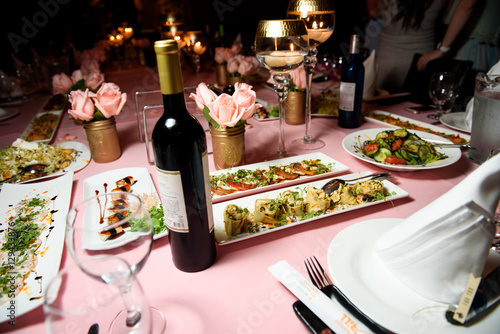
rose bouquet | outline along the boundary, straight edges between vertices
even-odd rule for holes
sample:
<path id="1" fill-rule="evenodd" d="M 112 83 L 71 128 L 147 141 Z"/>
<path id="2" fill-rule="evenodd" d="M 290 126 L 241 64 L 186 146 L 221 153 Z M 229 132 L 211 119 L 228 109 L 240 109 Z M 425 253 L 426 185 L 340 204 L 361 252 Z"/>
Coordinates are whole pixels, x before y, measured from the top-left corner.
<path id="1" fill-rule="evenodd" d="M 289 91 L 301 92 L 305 91 L 306 87 L 306 81 L 307 81 L 305 69 L 303 65 L 301 65 L 301 66 L 295 69 L 290 72 L 291 79 L 289 85 Z"/>
<path id="2" fill-rule="evenodd" d="M 250 75 L 255 74 L 259 68 L 260 64 L 259 60 L 255 57 L 251 56 L 236 55 L 228 60 L 227 65 L 227 70 L 229 77 L 244 77 Z"/>
<path id="3" fill-rule="evenodd" d="M 236 83 L 234 92 L 231 96 L 225 93 L 218 95 L 208 88 L 205 83 L 200 83 L 196 90 L 196 94 L 191 93 L 190 96 L 196 103 L 198 108 L 202 111 L 212 127 L 216 129 L 231 127 L 235 127 L 246 123 L 246 120 L 252 116 L 257 108 L 263 107 L 256 102 L 256 93 L 252 90 L 252 86 L 245 83 Z"/>
<path id="4" fill-rule="evenodd" d="M 215 49 L 215 53 L 214 58 L 215 62 L 219 64 L 225 64 L 233 57 L 238 54 L 242 51 L 240 46 L 235 44 L 233 44 L 231 48 L 220 47 L 216 47 Z"/>
<path id="5" fill-rule="evenodd" d="M 67 112 L 77 120 L 81 120 L 85 122 L 91 122 L 103 120 L 119 115 L 127 99 L 127 94 L 121 92 L 119 87 L 113 83 L 102 83 L 101 87 L 95 93 L 89 90 L 88 88 L 83 91 L 79 89 L 71 91 L 69 94 L 69 102 L 71 103 L 71 107 Z"/>

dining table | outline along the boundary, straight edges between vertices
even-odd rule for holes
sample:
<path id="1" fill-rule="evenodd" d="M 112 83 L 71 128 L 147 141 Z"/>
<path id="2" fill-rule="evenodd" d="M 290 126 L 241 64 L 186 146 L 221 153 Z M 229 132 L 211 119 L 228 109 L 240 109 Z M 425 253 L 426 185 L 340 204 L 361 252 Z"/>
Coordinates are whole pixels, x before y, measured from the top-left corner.
<path id="1" fill-rule="evenodd" d="M 215 263 L 203 271 L 192 273 L 180 271 L 173 265 L 168 236 L 155 240 L 149 259 L 137 276 L 150 304 L 162 312 L 166 320 L 166 333 L 218 333 L 222 334 L 283 333 L 309 333 L 309 329 L 297 317 L 291 305 L 298 299 L 272 275 L 268 268 L 284 259 L 300 273 L 307 277 L 304 259 L 315 256 L 328 272 L 327 251 L 334 238 L 343 230 L 358 223 L 374 219 L 397 218 L 403 219 L 423 208 L 450 190 L 480 166 L 467 158 L 465 150 L 461 150 L 461 157 L 454 163 L 441 168 L 402 171 L 394 170 L 391 182 L 410 194 L 406 197 L 322 218 L 306 223 L 226 244 L 217 244 L 217 255 Z M 155 166 L 149 163 L 141 120 L 142 109 L 136 106 L 136 92 L 158 92 L 159 82 L 155 68 L 137 65 L 131 67 L 104 71 L 106 82 L 115 82 L 127 96 L 127 101 L 122 111 L 116 118 L 118 135 L 122 152 L 117 160 L 104 164 L 91 160 L 86 167 L 74 173 L 70 206 L 82 201 L 84 180 L 98 174 L 116 169 L 135 167 L 147 168 L 156 187 L 157 181 Z M 318 117 L 313 115 L 311 122 L 311 136 L 325 141 L 325 146 L 317 150 L 307 151 L 295 149 L 290 142 L 305 135 L 305 125 L 284 125 L 286 152 L 291 156 L 320 152 L 349 167 L 343 174 L 362 172 L 382 172 L 387 170 L 354 157 L 342 147 L 343 138 L 356 131 L 384 127 L 364 119 L 360 128 L 354 129 L 340 128 L 336 117 Z M 264 156 L 277 151 L 278 121 L 261 121 L 250 117 L 245 130 L 245 164 L 260 163 Z M 16 108 L 20 111 L 16 116 L 0 122 L 0 147 L 5 148 L 19 138 L 33 117 L 50 97 L 51 93 L 35 93 L 7 108 Z M 46 333 L 43 307 L 38 307 L 16 318 L 14 323 L 0 323 L 0 332 L 21 333 Z M 375 100 L 363 104 L 364 114 L 378 110 L 428 123 L 435 121 L 426 117 L 427 113 L 413 114 L 404 109 L 415 104 L 404 100 L 393 103 L 381 103 Z M 68 140 L 77 141 L 88 146 L 83 126 L 64 113 L 51 144 L 57 144 Z M 183 85 L 192 91 L 200 82 L 216 84 L 215 70 L 207 65 L 201 72 L 195 72 L 188 66 L 183 66 Z M 272 88 L 263 82 L 251 82 L 258 99 L 277 105 L 277 98 Z M 60 269 L 70 265 L 73 261 L 66 247 L 61 258 Z M 198 116 L 203 115 L 187 96 L 188 109 Z M 211 134 L 206 130 L 207 148 L 211 152 Z M 161 114 L 150 113 L 149 127 Z M 210 171 L 215 172 L 213 155 L 209 154 Z M 313 83 L 316 90 L 324 88 L 325 82 Z M 206 128 L 206 123 L 201 116 L 200 121 Z M 468 133 L 456 131 L 467 138 Z M 450 130 L 441 124 L 437 124 L 441 128 Z"/>

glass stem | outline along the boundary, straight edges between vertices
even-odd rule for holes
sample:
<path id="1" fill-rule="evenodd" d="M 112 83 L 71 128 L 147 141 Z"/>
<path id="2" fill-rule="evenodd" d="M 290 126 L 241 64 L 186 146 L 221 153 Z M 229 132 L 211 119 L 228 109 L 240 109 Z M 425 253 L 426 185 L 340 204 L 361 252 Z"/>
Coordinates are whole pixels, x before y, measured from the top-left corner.
<path id="1" fill-rule="evenodd" d="M 306 112 L 305 119 L 305 125 L 306 129 L 304 137 L 304 142 L 310 143 L 314 141 L 310 133 L 311 121 L 311 98 L 312 82 L 312 78 L 314 73 L 314 69 L 317 63 L 317 52 L 318 54 L 316 47 L 309 50 L 307 57 L 305 57 L 304 66 L 307 78 L 306 89 L 306 97 L 305 112 Z"/>
<path id="2" fill-rule="evenodd" d="M 277 153 L 278 157 L 282 157 L 286 156 L 285 144 L 284 135 L 284 123 L 285 103 L 288 93 L 290 74 L 288 73 L 275 73 L 273 77 L 275 82 L 274 87 L 276 93 L 279 101 L 279 128 L 278 149 Z"/>

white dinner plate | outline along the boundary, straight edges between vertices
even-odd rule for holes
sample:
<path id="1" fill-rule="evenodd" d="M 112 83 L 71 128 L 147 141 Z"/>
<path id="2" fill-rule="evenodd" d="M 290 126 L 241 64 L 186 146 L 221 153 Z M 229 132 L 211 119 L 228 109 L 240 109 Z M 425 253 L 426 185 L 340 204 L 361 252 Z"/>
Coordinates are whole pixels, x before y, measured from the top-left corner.
<path id="1" fill-rule="evenodd" d="M 306 189 L 310 186 L 320 188 L 331 179 L 327 179 L 314 182 L 307 183 L 268 192 L 264 194 L 258 194 L 237 199 L 222 203 L 214 204 L 213 207 L 214 223 L 215 235 L 217 243 L 223 245 L 259 236 L 279 230 L 295 226 L 306 223 L 311 223 L 317 220 L 350 211 L 362 209 L 366 207 L 383 203 L 387 201 L 392 201 L 409 196 L 409 193 L 390 182 L 386 180 L 383 181 L 386 194 L 390 194 L 386 199 L 348 207 L 323 214 L 319 216 L 315 216 L 306 220 L 296 222 L 279 227 L 274 228 L 252 233 L 244 233 L 231 237 L 226 235 L 223 217 L 223 213 L 226 206 L 230 204 L 234 204 L 242 208 L 246 208 L 253 211 L 255 206 L 256 199 L 272 199 L 277 198 L 280 194 L 286 190 L 296 191 Z M 361 172 L 337 177 L 346 181 L 369 174 L 373 172 Z"/>
<path id="2" fill-rule="evenodd" d="M 470 126 L 466 123 L 465 119 L 466 113 L 464 112 L 455 112 L 451 113 L 443 114 L 440 118 L 440 122 L 450 128 L 468 133 L 472 132 L 471 131 Z"/>
<path id="3" fill-rule="evenodd" d="M 138 195 L 152 195 L 158 197 L 158 194 L 152 180 L 148 168 L 132 167 L 130 168 L 126 168 L 111 170 L 95 175 L 84 180 L 83 185 L 83 198 L 89 198 L 95 196 L 97 191 L 101 194 L 112 191 L 116 186 L 116 181 L 129 176 L 133 177 L 135 182 L 131 187 L 131 193 Z M 102 247 L 102 241 L 97 235 L 94 241 L 98 246 L 88 246 L 91 247 Z M 120 238 L 112 241 L 106 241 L 107 245 L 114 247 L 113 242 L 120 242 L 126 239 Z M 155 240 L 168 234 L 168 229 L 154 236 Z"/>
<path id="4" fill-rule="evenodd" d="M 19 109 L 5 109 L 0 107 L 0 121 L 6 120 L 19 114 Z"/>
<path id="5" fill-rule="evenodd" d="M 365 141 L 375 139 L 377 134 L 383 131 L 394 130 L 394 129 L 379 128 L 377 129 L 367 129 L 354 132 L 346 136 L 343 140 L 342 144 L 344 148 L 348 153 L 357 158 L 388 170 L 397 171 L 401 172 L 440 168 L 451 165 L 461 159 L 462 153 L 459 148 L 441 148 L 437 147 L 436 151 L 446 154 L 449 157 L 424 165 L 400 165 L 384 163 L 379 162 L 363 154 L 359 149 Z M 408 132 L 416 134 L 425 140 L 430 140 L 443 143 L 447 140 L 439 136 L 424 132 L 413 130 L 408 130 Z"/>
<path id="6" fill-rule="evenodd" d="M 444 318 L 448 305 L 430 300 L 418 294 L 409 288 L 390 272 L 383 263 L 373 251 L 374 246 L 379 237 L 388 230 L 404 220 L 399 218 L 367 220 L 350 226 L 340 232 L 332 241 L 328 250 L 328 267 L 334 282 L 339 288 L 354 304 L 375 321 L 389 330 L 399 334 L 411 334 L 415 333 L 438 334 L 474 333 L 489 334 L 498 333 L 500 326 L 500 308 L 497 304 L 493 312 L 469 327 L 452 325 Z M 487 261 L 500 263 L 499 255 L 493 252 Z"/>
<path id="7" fill-rule="evenodd" d="M 213 195 L 212 200 L 213 203 L 230 200 L 236 198 L 274 189 L 286 186 L 289 186 L 300 183 L 328 177 L 349 170 L 349 167 L 320 152 L 316 152 L 307 154 L 262 162 L 231 168 L 210 173 L 211 176 L 215 176 L 223 174 L 233 173 L 241 169 L 250 170 L 263 170 L 267 169 L 271 166 L 281 165 L 285 165 L 296 162 L 300 162 L 304 160 L 319 160 L 326 165 L 332 165 L 332 172 L 310 176 L 301 176 L 294 180 L 287 180 L 283 182 L 266 186 L 243 191 L 239 191 L 226 195 Z"/>
<path id="8" fill-rule="evenodd" d="M 28 141 L 27 137 L 31 131 L 32 131 L 35 120 L 40 117 L 46 114 L 51 114 L 56 116 L 57 120 L 54 125 L 52 129 L 49 137 L 45 139 L 30 141 L 35 143 L 37 142 L 41 142 L 48 143 L 52 140 L 60 122 L 63 110 L 57 110 L 55 111 L 41 112 L 36 114 L 23 133 L 21 137 L 22 138 L 27 141 Z"/>
<path id="9" fill-rule="evenodd" d="M 47 181 L 34 184 L 5 184 L 0 194 L 0 233 L 6 233 L 8 227 L 4 225 L 9 215 L 13 214 L 13 207 L 19 202 L 24 199 L 34 198 L 39 195 L 53 200 L 50 206 L 53 221 L 50 227 L 43 232 L 39 237 L 42 243 L 37 252 L 37 256 L 38 262 L 34 270 L 30 273 L 25 281 L 25 287 L 15 299 L 14 319 L 26 313 L 43 304 L 43 294 L 48 284 L 58 273 L 62 253 L 65 240 L 66 222 L 66 217 L 70 204 L 73 180 L 73 173 L 68 173 L 60 177 Z M 11 319 L 8 315 L 12 314 L 7 309 L 10 303 L 0 306 L 0 323 Z"/>
<path id="10" fill-rule="evenodd" d="M 399 127 L 399 126 L 388 123 L 374 119 L 370 115 L 378 114 L 382 115 L 391 116 L 403 122 L 407 122 L 419 127 L 427 129 L 434 134 L 441 134 L 449 136 L 459 136 L 465 140 L 470 141 L 470 136 L 463 133 L 459 133 L 455 131 L 428 123 L 419 121 L 411 118 L 401 116 L 396 114 L 392 114 L 384 111 L 376 110 L 371 112 L 369 116 L 365 116 L 365 120 L 371 123 L 386 127 Z"/>

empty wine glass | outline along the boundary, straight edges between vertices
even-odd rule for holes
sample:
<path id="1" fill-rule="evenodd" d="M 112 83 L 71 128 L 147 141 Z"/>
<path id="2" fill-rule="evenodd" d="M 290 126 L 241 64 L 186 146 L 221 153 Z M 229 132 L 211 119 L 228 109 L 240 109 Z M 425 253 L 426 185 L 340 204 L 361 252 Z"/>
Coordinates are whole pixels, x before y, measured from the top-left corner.
<path id="1" fill-rule="evenodd" d="M 317 61 L 317 47 L 328 39 L 332 35 L 335 25 L 335 12 L 333 4 L 330 0 L 291 0 L 288 7 L 287 14 L 288 18 L 300 19 L 305 22 L 309 36 L 309 44 L 308 53 L 305 59 L 304 65 L 307 77 L 306 94 L 306 129 L 304 137 L 292 141 L 293 146 L 299 149 L 306 150 L 314 150 L 322 147 L 326 144 L 321 140 L 313 138 L 310 132 L 311 122 L 311 98 L 312 78 Z"/>
<path id="2" fill-rule="evenodd" d="M 139 197 L 131 193 L 123 192 L 113 192 L 100 194 L 86 199 L 69 210 L 66 225 L 66 244 L 73 259 L 85 273 L 96 278 L 106 280 L 100 272 L 96 272 L 94 267 L 85 261 L 97 256 L 108 255 L 115 256 L 126 261 L 129 265 L 131 273 L 135 277 L 145 264 L 151 251 L 153 242 L 153 225 L 148 211 Z M 126 323 L 128 327 L 133 327 L 136 322 L 140 321 L 142 316 L 133 304 L 128 302 L 129 298 L 126 285 L 122 290 L 127 310 L 118 316 L 116 321 Z M 152 321 L 152 331 L 165 327 L 165 320 L 161 312 L 154 308 L 150 308 Z"/>
<path id="3" fill-rule="evenodd" d="M 287 156 L 285 145 L 283 128 L 284 122 L 285 103 L 288 91 L 291 71 L 297 68 L 302 64 L 307 53 L 308 41 L 308 36 L 306 26 L 302 20 L 264 20 L 259 22 L 257 29 L 255 40 L 255 52 L 258 59 L 268 70 L 273 71 L 274 87 L 276 93 L 279 101 L 279 129 L 278 148 L 277 155 L 271 156 L 280 158 Z"/>
<path id="4" fill-rule="evenodd" d="M 427 116 L 430 118 L 439 119 L 445 110 L 447 103 L 453 98 L 455 89 L 456 88 L 455 81 L 455 77 L 453 73 L 447 72 L 437 72 L 432 75 L 429 86 L 429 96 L 436 106 L 437 112 Z"/>
<path id="5" fill-rule="evenodd" d="M 129 264 L 116 256 L 104 255 L 98 255 L 81 261 L 78 266 L 74 264 L 61 270 L 58 274 L 48 285 L 44 292 L 44 305 L 45 321 L 47 332 L 55 334 L 68 332 L 77 333 L 152 333 L 151 314 L 149 310 L 149 306 L 139 283 L 131 272 Z M 141 319 L 132 326 L 128 326 L 124 321 L 116 321 L 116 315 L 123 313 L 124 301 L 141 315 Z M 81 270 L 80 266 L 92 269 L 92 276 Z"/>

